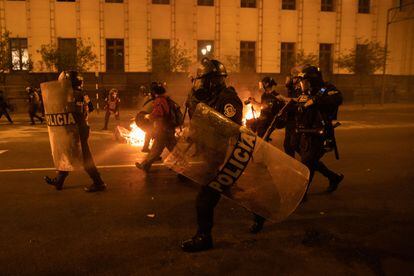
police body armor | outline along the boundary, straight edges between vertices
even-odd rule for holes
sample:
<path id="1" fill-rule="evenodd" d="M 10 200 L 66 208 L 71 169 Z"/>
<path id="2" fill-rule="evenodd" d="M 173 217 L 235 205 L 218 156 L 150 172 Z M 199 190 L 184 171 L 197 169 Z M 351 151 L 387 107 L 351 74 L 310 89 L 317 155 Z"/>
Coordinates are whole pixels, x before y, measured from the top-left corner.
<path id="1" fill-rule="evenodd" d="M 233 122 L 225 116 L 203 103 L 199 103 L 194 111 L 188 131 L 184 131 L 185 135 L 180 138 L 176 147 L 167 157 L 164 162 L 168 167 L 202 185 L 207 185 L 251 211 L 273 221 L 281 221 L 293 212 L 300 202 L 304 194 L 309 177 L 309 171 L 305 166 L 255 135 L 252 131 Z"/>
<path id="2" fill-rule="evenodd" d="M 79 131 L 79 126 L 83 121 L 86 126 L 86 121 L 82 118 L 83 114 L 79 111 L 84 109 L 75 98 L 75 94 L 72 88 L 71 82 L 66 79 L 62 80 L 47 82 L 41 84 L 42 95 L 44 104 L 46 121 L 48 126 L 49 137 L 54 164 L 57 170 L 64 171 L 72 171 L 82 164 L 82 158 Z"/>

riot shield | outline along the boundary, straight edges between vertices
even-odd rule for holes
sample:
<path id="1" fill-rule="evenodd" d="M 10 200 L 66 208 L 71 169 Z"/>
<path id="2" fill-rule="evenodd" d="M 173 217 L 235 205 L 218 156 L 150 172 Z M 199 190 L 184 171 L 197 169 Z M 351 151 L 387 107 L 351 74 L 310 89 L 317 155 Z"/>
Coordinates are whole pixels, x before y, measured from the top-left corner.
<path id="1" fill-rule="evenodd" d="M 305 166 L 296 160 L 260 138 L 246 128 L 238 125 L 205 104 L 199 103 L 194 113 L 188 131 L 184 131 L 185 135 L 180 138 L 176 147 L 167 157 L 164 162 L 168 167 L 202 185 L 207 185 L 251 211 L 275 222 L 283 220 L 293 212 L 300 202 L 305 192 L 309 177 L 309 171 Z"/>
<path id="2" fill-rule="evenodd" d="M 82 157 L 81 152 L 79 132 L 78 126 L 77 126 L 72 112 L 75 102 L 72 88 L 69 80 L 61 80 L 55 81 L 41 83 L 42 96 L 44 104 L 46 121 L 48 126 L 48 130 L 51 148 L 54 164 L 57 170 L 66 171 L 72 171 L 81 164 Z"/>

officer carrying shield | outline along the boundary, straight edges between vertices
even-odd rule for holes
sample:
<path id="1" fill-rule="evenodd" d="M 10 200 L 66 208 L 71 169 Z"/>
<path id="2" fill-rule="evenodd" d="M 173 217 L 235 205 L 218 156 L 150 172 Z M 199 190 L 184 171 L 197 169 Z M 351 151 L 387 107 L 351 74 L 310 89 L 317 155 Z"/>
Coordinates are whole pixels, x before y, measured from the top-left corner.
<path id="1" fill-rule="evenodd" d="M 90 130 L 87 120 L 87 112 L 92 110 L 91 101 L 88 102 L 85 94 L 82 88 L 83 86 L 83 81 L 77 71 L 64 71 L 59 76 L 59 80 L 68 79 L 71 83 L 73 91 L 73 102 L 70 102 L 70 113 L 65 113 L 70 115 L 68 122 L 72 117 L 78 129 L 82 154 L 83 166 L 85 170 L 93 181 L 93 184 L 88 187 L 84 187 L 86 192 L 97 192 L 106 190 L 106 185 L 103 181 L 95 165 L 88 143 L 88 141 Z M 43 177 L 47 184 L 54 186 L 58 190 L 62 189 L 65 179 L 69 175 L 69 171 L 59 170 L 57 172 L 57 177 L 53 178 L 47 176 Z M 55 127 L 59 125 L 59 122 L 64 122 L 65 118 L 62 116 L 54 118 L 54 114 L 46 114 L 48 121 L 48 126 L 52 126 Z"/>
<path id="2" fill-rule="evenodd" d="M 203 58 L 200 63 L 195 79 L 193 79 L 193 87 L 188 97 L 186 104 L 189 112 L 190 118 L 194 112 L 197 104 L 203 102 L 221 113 L 234 122 L 241 125 L 242 121 L 242 117 L 243 105 L 234 88 L 226 85 L 225 80 L 227 76 L 227 72 L 223 64 L 217 60 L 207 58 Z M 213 247 L 211 232 L 213 226 L 214 210 L 221 196 L 219 192 L 209 186 L 202 186 L 196 200 L 196 205 L 198 229 L 194 237 L 183 242 L 181 246 L 183 251 L 190 252 L 194 252 L 207 250 Z"/>
<path id="3" fill-rule="evenodd" d="M 327 151 L 336 150 L 336 143 L 333 134 L 333 129 L 332 120 L 336 120 L 339 105 L 342 103 L 342 94 L 331 84 L 324 83 L 320 70 L 314 66 L 305 66 L 301 71 L 299 75 L 301 88 L 303 93 L 298 100 L 299 107 L 296 119 L 297 123 L 296 127 L 298 135 L 300 135 L 300 154 L 302 163 L 307 166 L 310 171 L 309 183 L 303 201 L 307 201 L 307 192 L 315 172 L 317 171 L 329 179 L 328 193 L 334 192 L 345 176 L 334 172 L 327 168 L 325 164 L 320 160 Z"/>

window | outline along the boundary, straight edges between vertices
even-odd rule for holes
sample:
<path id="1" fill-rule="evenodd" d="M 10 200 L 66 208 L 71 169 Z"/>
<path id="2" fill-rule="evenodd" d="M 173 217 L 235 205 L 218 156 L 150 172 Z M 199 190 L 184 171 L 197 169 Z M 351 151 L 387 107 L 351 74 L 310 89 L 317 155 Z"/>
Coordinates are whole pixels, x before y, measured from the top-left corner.
<path id="1" fill-rule="evenodd" d="M 166 39 L 153 39 L 152 42 L 152 71 L 155 72 L 170 72 L 171 68 L 170 57 L 170 40 Z"/>
<path id="2" fill-rule="evenodd" d="M 59 71 L 68 70 L 76 70 L 76 60 L 77 56 L 76 39 L 74 38 L 59 38 L 58 41 L 58 61 L 57 66 Z"/>
<path id="3" fill-rule="evenodd" d="M 319 47 L 319 66 L 323 74 L 332 74 L 332 51 L 333 45 L 331 44 L 320 44 Z"/>
<path id="4" fill-rule="evenodd" d="M 287 10 L 295 10 L 296 8 L 296 0 L 282 0 L 282 9 Z"/>
<path id="5" fill-rule="evenodd" d="M 370 11 L 370 0 L 359 0 L 358 3 L 358 13 L 369 13 Z"/>
<path id="6" fill-rule="evenodd" d="M 241 7 L 244 8 L 256 8 L 256 0 L 241 0 Z"/>
<path id="7" fill-rule="evenodd" d="M 198 0 L 197 2 L 199 6 L 214 6 L 214 0 Z"/>
<path id="8" fill-rule="evenodd" d="M 123 3 L 123 0 L 105 0 L 106 3 Z"/>
<path id="9" fill-rule="evenodd" d="M 106 42 L 106 67 L 107 71 L 119 72 L 123 72 L 124 70 L 124 40 L 122 39 L 107 39 Z"/>
<path id="10" fill-rule="evenodd" d="M 169 0 L 152 0 L 152 4 L 166 4 L 166 5 L 170 4 Z"/>
<path id="11" fill-rule="evenodd" d="M 197 54 L 198 60 L 200 60 L 204 57 L 212 57 L 214 53 L 214 41 L 212 40 L 200 40 L 198 41 Z"/>
<path id="12" fill-rule="evenodd" d="M 21 70 L 29 70 L 29 59 L 27 42 L 27 38 L 10 38 L 10 49 L 12 65 L 12 70 L 20 71 Z"/>
<path id="13" fill-rule="evenodd" d="M 255 72 L 256 68 L 256 63 L 255 42 L 245 41 L 241 41 L 240 44 L 240 70 L 243 72 Z"/>
<path id="14" fill-rule="evenodd" d="M 284 74 L 289 73 L 292 67 L 294 66 L 295 62 L 295 43 L 287 42 L 282 42 L 281 45 L 281 57 L 280 72 Z"/>
<path id="15" fill-rule="evenodd" d="M 321 11 L 331 12 L 334 11 L 334 0 L 321 0 Z"/>

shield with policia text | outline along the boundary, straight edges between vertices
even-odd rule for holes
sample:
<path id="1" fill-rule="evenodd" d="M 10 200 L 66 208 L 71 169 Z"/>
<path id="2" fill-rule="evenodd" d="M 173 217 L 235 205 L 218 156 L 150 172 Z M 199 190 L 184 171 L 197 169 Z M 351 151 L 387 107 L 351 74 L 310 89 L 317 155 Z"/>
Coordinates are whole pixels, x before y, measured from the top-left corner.
<path id="1" fill-rule="evenodd" d="M 82 157 L 80 145 L 79 130 L 77 126 L 72 112 L 75 104 L 73 92 L 70 81 L 65 79 L 66 80 L 61 80 L 42 83 L 41 84 L 42 95 L 44 104 L 46 121 L 48 126 L 49 137 L 54 164 L 57 170 L 66 171 L 72 171 L 81 164 Z"/>
<path id="2" fill-rule="evenodd" d="M 258 137 L 246 127 L 238 125 L 205 104 L 199 103 L 192 117 L 189 128 L 180 138 L 178 144 L 167 157 L 164 162 L 168 167 L 201 185 L 207 185 L 251 211 L 275 222 L 283 220 L 293 212 L 300 202 L 305 192 L 309 177 L 309 171 L 305 166 L 270 144 Z"/>

